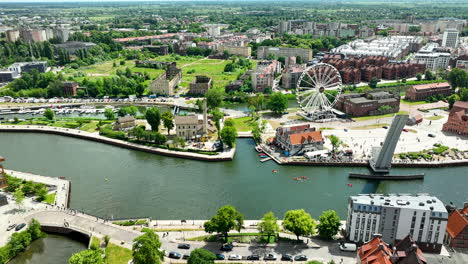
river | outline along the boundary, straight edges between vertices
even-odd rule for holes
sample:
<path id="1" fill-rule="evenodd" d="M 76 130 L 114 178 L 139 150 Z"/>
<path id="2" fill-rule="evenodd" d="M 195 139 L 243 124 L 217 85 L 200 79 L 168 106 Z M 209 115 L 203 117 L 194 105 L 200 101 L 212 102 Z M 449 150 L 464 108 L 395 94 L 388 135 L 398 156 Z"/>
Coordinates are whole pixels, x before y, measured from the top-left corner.
<path id="1" fill-rule="evenodd" d="M 311 213 L 313 217 L 318 217 L 323 210 L 335 209 L 341 217 L 345 216 L 348 196 L 363 193 L 415 193 L 422 192 L 436 195 L 446 203 L 451 201 L 460 206 L 467 200 L 466 183 L 468 167 L 461 167 L 432 169 L 393 169 L 392 173 L 426 173 L 426 179 L 417 181 L 371 181 L 355 179 L 350 180 L 347 176 L 348 171 L 365 172 L 367 168 L 323 167 L 306 167 L 280 166 L 272 161 L 260 164 L 258 155 L 253 148 L 254 142 L 250 139 L 239 139 L 237 143 L 237 152 L 234 160 L 229 162 L 204 162 L 161 156 L 78 139 L 55 135 L 18 133 L 0 133 L 0 154 L 6 158 L 5 167 L 11 169 L 56 177 L 63 176 L 72 181 L 71 207 L 102 217 L 122 218 L 147 216 L 156 219 L 206 219 L 213 215 L 221 205 L 232 204 L 245 215 L 246 219 L 259 219 L 265 212 L 272 211 L 281 219 L 286 210 L 302 208 Z M 310 179 L 298 183 L 292 177 L 306 176 Z M 346 185 L 351 182 L 352 188 Z M 278 170 L 278 174 L 271 171 Z"/>

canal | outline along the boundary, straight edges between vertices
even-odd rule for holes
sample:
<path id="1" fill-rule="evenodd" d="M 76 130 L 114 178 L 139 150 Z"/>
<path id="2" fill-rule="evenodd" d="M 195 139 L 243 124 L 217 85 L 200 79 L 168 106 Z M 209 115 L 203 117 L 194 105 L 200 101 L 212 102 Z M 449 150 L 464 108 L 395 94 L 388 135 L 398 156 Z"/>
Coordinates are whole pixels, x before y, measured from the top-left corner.
<path id="1" fill-rule="evenodd" d="M 5 167 L 11 169 L 56 177 L 63 176 L 72 181 L 71 207 L 102 217 L 122 218 L 147 216 L 156 219 L 206 219 L 213 215 L 220 206 L 231 203 L 242 212 L 247 219 L 260 218 L 265 212 L 272 211 L 281 218 L 286 210 L 302 208 L 311 213 L 313 217 L 318 217 L 323 210 L 334 209 L 344 218 L 348 196 L 363 193 L 428 193 L 436 195 L 446 203 L 451 201 L 460 206 L 467 200 L 466 185 L 467 167 L 431 169 L 395 169 L 392 173 L 426 173 L 425 181 L 370 181 L 347 178 L 347 172 L 366 172 L 367 168 L 321 167 L 306 167 L 280 166 L 272 161 L 260 164 L 258 155 L 253 148 L 254 142 L 249 139 L 239 139 L 237 143 L 237 152 L 234 160 L 229 162 L 201 162 L 155 155 L 116 147 L 94 142 L 54 135 L 18 133 L 0 133 L 0 154 L 6 158 Z M 305 176 L 310 179 L 299 182 L 292 178 Z M 278 170 L 278 174 L 271 171 Z"/>

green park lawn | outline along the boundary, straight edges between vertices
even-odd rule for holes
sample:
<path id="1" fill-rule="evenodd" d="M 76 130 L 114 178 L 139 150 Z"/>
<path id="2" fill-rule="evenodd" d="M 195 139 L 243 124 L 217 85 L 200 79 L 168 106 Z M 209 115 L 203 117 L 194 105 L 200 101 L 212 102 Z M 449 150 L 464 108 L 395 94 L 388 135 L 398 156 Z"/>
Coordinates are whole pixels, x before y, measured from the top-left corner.
<path id="1" fill-rule="evenodd" d="M 129 249 L 121 247 L 112 243 L 109 243 L 105 249 L 106 257 L 105 263 L 108 264 L 127 264 L 132 258 L 132 251 Z"/>
<path id="2" fill-rule="evenodd" d="M 403 100 L 402 98 L 401 103 L 409 105 L 418 105 L 425 104 L 428 102 L 424 101 L 411 101 L 404 99 Z"/>
<path id="3" fill-rule="evenodd" d="M 383 115 L 373 116 L 368 116 L 352 118 L 354 119 L 352 120 L 359 121 L 369 120 L 383 118 L 387 117 L 391 117 L 395 115 L 404 115 L 409 113 L 406 111 L 400 111 L 396 113 L 392 113 Z"/>
<path id="4" fill-rule="evenodd" d="M 81 126 L 80 129 L 81 130 L 89 132 L 96 132 L 98 121 L 91 121 L 90 123 L 86 123 Z"/>
<path id="5" fill-rule="evenodd" d="M 251 121 L 252 121 L 251 117 L 244 117 L 240 118 L 232 119 L 233 123 L 234 121 L 234 127 L 238 130 L 236 131 L 244 132 L 252 130 L 252 128 Z"/>
<path id="6" fill-rule="evenodd" d="M 183 66 L 182 79 L 180 86 L 185 88 L 189 87 L 190 83 L 195 80 L 195 76 L 200 75 L 204 75 L 212 78 L 213 87 L 223 87 L 233 81 L 237 79 L 239 72 L 224 72 L 224 66 L 231 61 L 225 60 L 219 60 L 208 59 L 204 60 L 201 60 L 185 66 Z"/>
<path id="7" fill-rule="evenodd" d="M 51 194 L 46 195 L 46 199 L 44 201 L 45 203 L 54 204 L 56 195 L 55 191 L 54 193 L 49 193 Z"/>

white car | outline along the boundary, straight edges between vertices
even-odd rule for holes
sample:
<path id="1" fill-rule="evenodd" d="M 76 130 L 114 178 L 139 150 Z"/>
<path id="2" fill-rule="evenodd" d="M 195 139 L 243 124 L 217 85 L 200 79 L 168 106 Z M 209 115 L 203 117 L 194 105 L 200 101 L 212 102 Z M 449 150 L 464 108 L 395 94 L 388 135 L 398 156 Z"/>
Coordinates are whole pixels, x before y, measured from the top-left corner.
<path id="1" fill-rule="evenodd" d="M 345 244 L 340 244 L 339 248 L 340 248 L 341 251 L 355 252 L 357 249 L 357 248 L 356 244 L 352 243 L 343 243 Z"/>
<path id="2" fill-rule="evenodd" d="M 233 255 L 229 255 L 228 260 L 242 260 L 242 257 L 241 256 L 236 254 L 231 254 Z"/>

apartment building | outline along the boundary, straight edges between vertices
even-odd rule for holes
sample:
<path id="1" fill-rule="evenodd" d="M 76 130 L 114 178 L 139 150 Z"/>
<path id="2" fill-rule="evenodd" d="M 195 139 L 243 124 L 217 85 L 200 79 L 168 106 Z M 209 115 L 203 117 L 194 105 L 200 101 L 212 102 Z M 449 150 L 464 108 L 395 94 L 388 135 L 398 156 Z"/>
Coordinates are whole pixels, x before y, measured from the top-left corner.
<path id="1" fill-rule="evenodd" d="M 252 87 L 255 92 L 263 92 L 267 88 L 272 88 L 274 83 L 275 74 L 280 73 L 281 69 L 281 65 L 279 61 L 274 60 L 272 61 L 262 61 L 258 62 L 255 70 L 251 74 L 251 83 Z"/>
<path id="2" fill-rule="evenodd" d="M 459 33 L 458 30 L 454 29 L 448 29 L 443 33 L 442 47 L 456 48 L 458 44 Z"/>
<path id="3" fill-rule="evenodd" d="M 418 52 L 414 54 L 413 59 L 411 62 L 413 64 L 424 64 L 426 67 L 426 69 L 433 70 L 442 69 L 446 69 L 449 63 L 451 57 L 451 53 L 439 51 L 439 45 L 436 43 L 430 43 L 425 46 Z"/>
<path id="4" fill-rule="evenodd" d="M 257 52 L 257 58 L 260 59 L 267 59 L 270 54 L 271 54 L 278 58 L 281 57 L 290 57 L 292 56 L 297 57 L 301 57 L 303 61 L 309 61 L 313 59 L 313 53 L 311 49 L 291 48 L 279 47 L 275 47 L 259 46 Z"/>

